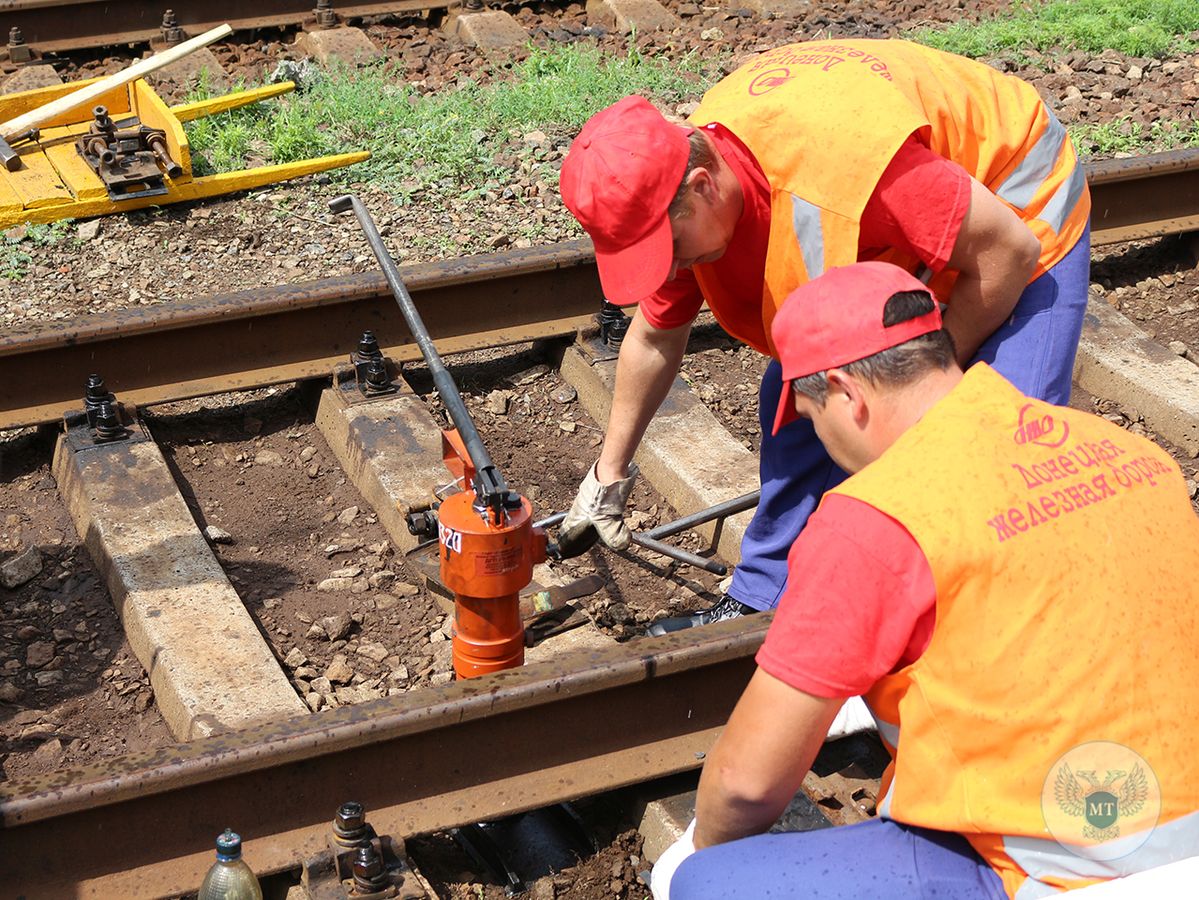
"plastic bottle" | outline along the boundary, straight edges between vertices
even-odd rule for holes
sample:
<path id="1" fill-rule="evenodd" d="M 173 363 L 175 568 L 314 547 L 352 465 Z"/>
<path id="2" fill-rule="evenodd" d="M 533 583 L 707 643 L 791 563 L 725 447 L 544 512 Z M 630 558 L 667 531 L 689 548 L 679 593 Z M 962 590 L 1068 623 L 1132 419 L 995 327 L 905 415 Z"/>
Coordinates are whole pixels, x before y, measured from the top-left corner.
<path id="1" fill-rule="evenodd" d="M 263 900 L 261 889 L 253 872 L 241 857 L 241 837 L 227 828 L 216 840 L 217 860 L 206 874 L 199 891 L 197 900 Z"/>

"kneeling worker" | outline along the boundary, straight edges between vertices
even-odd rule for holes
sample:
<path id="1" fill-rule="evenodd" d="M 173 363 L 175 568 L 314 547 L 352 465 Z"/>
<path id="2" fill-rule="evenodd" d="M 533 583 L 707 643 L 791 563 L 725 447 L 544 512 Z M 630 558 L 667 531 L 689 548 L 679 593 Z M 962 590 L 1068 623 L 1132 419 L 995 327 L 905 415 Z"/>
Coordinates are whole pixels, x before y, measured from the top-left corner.
<path id="1" fill-rule="evenodd" d="M 962 373 L 938 310 L 923 284 L 890 263 L 872 262 L 837 268 L 793 291 L 772 325 L 785 380 L 773 427 L 808 417 L 827 451 L 852 476 L 828 493 L 789 553 L 792 577 L 757 659 L 759 666 L 702 770 L 692 848 L 685 839 L 665 854 L 653 876 L 657 898 L 1038 897 L 1142 872 L 1199 855 L 1199 653 L 1199 525 L 1177 466 L 1162 449 L 1095 416 L 1029 398 L 983 362 Z M 763 835 L 799 788 L 843 700 L 863 694 L 893 759 L 883 779 L 878 818 L 859 825 L 798 834 Z"/>

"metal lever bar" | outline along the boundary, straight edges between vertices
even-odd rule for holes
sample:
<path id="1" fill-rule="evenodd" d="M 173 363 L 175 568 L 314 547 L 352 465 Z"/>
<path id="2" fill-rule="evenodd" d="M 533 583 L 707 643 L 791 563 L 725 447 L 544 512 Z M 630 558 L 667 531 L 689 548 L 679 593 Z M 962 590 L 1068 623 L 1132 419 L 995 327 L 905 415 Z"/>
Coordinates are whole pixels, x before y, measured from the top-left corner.
<path id="1" fill-rule="evenodd" d="M 721 576 L 727 574 L 727 567 L 716 561 L 703 558 L 668 544 L 649 538 L 647 534 L 632 532 L 631 537 L 632 543 L 673 559 Z"/>
<path id="2" fill-rule="evenodd" d="M 658 538 L 672 536 L 697 525 L 732 515 L 756 506 L 760 499 L 760 489 L 721 503 L 641 533 L 631 532 L 631 539 L 633 543 L 675 560 L 722 576 L 727 574 L 727 567 L 715 561 L 707 559 L 661 542 Z M 559 525 L 566 518 L 567 512 L 557 512 L 534 523 L 534 527 L 544 529 Z"/>
<path id="3" fill-rule="evenodd" d="M 759 489 L 656 527 L 644 533 L 644 537 L 655 540 L 674 535 L 698 525 L 706 523 L 715 519 L 724 518 L 757 506 L 760 500 L 761 493 Z"/>
<path id="4" fill-rule="evenodd" d="M 352 209 L 380 266 L 433 377 L 435 386 L 455 426 L 462 437 L 476 472 L 475 493 L 483 504 L 492 508 L 497 517 L 502 515 L 505 504 L 509 502 L 509 489 L 503 476 L 493 462 L 453 379 L 444 365 L 400 275 L 398 268 L 387 249 L 368 210 L 357 196 L 343 195 L 330 200 L 329 207 L 336 214 Z"/>

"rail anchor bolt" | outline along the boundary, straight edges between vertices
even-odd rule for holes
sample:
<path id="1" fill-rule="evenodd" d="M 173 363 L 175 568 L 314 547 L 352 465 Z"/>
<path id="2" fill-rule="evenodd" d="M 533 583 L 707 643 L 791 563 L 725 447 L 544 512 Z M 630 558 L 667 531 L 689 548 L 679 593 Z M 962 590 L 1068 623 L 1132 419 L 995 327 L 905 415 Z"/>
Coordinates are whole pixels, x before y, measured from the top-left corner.
<path id="1" fill-rule="evenodd" d="M 364 808 L 362 803 L 351 801 L 342 804 L 338 809 L 333 822 L 333 836 L 336 843 L 341 846 L 351 849 L 366 845 L 373 836 L 373 831 L 366 821 Z"/>
<path id="2" fill-rule="evenodd" d="M 167 9 L 164 13 L 160 30 L 161 44 L 168 46 L 173 46 L 182 42 L 186 36 L 185 32 L 180 26 L 176 15 L 173 9 Z"/>
<path id="3" fill-rule="evenodd" d="M 25 43 L 21 29 L 17 26 L 12 26 L 10 30 L 7 46 L 7 53 L 9 61 L 15 64 L 27 63 L 33 60 L 32 49 Z"/>

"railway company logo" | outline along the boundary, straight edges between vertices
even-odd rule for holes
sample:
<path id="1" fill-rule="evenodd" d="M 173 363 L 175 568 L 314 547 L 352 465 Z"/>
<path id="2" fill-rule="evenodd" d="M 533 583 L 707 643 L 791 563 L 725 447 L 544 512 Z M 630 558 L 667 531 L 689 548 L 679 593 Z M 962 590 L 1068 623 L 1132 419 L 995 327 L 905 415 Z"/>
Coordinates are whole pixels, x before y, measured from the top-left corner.
<path id="1" fill-rule="evenodd" d="M 759 74 L 752 80 L 748 88 L 749 95 L 760 96 L 786 83 L 792 76 L 789 68 L 783 67 L 769 69 Z"/>
<path id="2" fill-rule="evenodd" d="M 1033 444 L 1049 448 L 1061 447 L 1069 437 L 1069 424 L 1064 421 L 1059 421 L 1049 414 L 1039 416 L 1035 415 L 1033 404 L 1027 404 L 1020 409 L 1019 420 L 1013 436 L 1014 442 L 1020 445 Z"/>
<path id="3" fill-rule="evenodd" d="M 1161 809 L 1160 787 L 1155 774 L 1145 759 L 1130 748 L 1114 742 L 1095 741 L 1078 745 L 1062 756 L 1050 769 L 1043 784 L 1042 809 L 1048 829 L 1059 844 L 1076 855 L 1095 860 L 1110 860 L 1128 855 L 1142 846 L 1155 828 Z"/>

